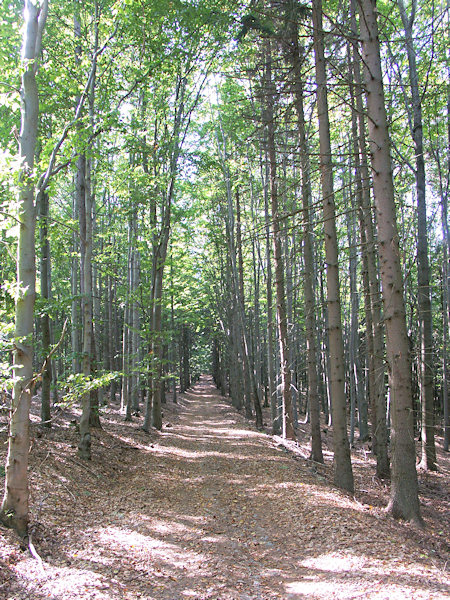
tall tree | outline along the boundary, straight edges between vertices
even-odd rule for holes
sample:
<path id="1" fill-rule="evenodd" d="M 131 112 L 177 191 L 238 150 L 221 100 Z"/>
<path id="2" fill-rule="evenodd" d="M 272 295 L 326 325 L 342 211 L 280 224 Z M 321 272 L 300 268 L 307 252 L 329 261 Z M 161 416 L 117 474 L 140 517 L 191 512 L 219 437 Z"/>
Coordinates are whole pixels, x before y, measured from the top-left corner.
<path id="1" fill-rule="evenodd" d="M 93 175 L 92 143 L 89 143 L 84 154 L 80 156 L 79 161 L 83 162 L 81 170 L 78 174 L 81 180 L 81 188 L 78 194 L 81 249 L 81 266 L 82 324 L 83 328 L 81 369 L 86 381 L 92 378 L 94 341 L 93 330 L 93 271 L 92 267 L 94 206 Z M 81 406 L 82 412 L 79 425 L 80 433 L 80 438 L 78 446 L 78 453 L 81 458 L 89 460 L 91 456 L 91 393 L 88 388 L 81 396 Z M 99 6 L 95 1 L 94 6 L 94 12 L 92 62 L 87 93 L 89 108 L 89 123 L 92 128 L 94 124 L 94 107 L 99 39 L 99 21 L 100 17 Z"/>
<path id="2" fill-rule="evenodd" d="M 48 11 L 48 2 L 45 0 L 41 3 L 33 0 L 25 0 L 25 24 L 23 38 L 22 65 L 23 69 L 21 89 L 21 128 L 19 136 L 19 155 L 21 160 L 18 204 L 20 224 L 17 257 L 17 292 L 15 316 L 14 355 L 14 379 L 6 469 L 5 490 L 0 513 L 0 518 L 5 525 L 13 527 L 21 537 L 27 536 L 29 491 L 28 486 L 29 416 L 33 383 L 33 329 L 35 294 L 35 237 L 36 215 L 34 173 L 33 174 L 38 126 L 39 102 L 36 75 L 38 68 L 43 33 Z"/>
<path id="3" fill-rule="evenodd" d="M 265 50 L 265 67 L 264 84 L 265 104 L 263 116 L 267 139 L 267 152 L 269 164 L 269 182 L 272 228 L 275 284 L 277 307 L 277 317 L 279 340 L 279 347 L 281 366 L 282 398 L 282 436 L 291 439 L 295 439 L 295 435 L 291 388 L 291 372 L 288 359 L 288 329 L 285 288 L 285 278 L 281 239 L 280 220 L 277 174 L 277 162 L 275 140 L 274 101 L 275 93 L 272 70 L 271 42 L 267 39 Z"/>
<path id="4" fill-rule="evenodd" d="M 308 396 L 311 427 L 311 457 L 314 461 L 322 463 L 323 459 L 320 424 L 320 409 L 318 387 L 316 334 L 316 311 L 313 279 L 314 267 L 314 251 L 312 235 L 311 210 L 311 203 L 312 197 L 310 160 L 307 140 L 304 107 L 304 91 L 302 65 L 303 54 L 304 50 L 300 47 L 298 22 L 299 14 L 298 10 L 292 10 L 292 3 L 288 0 L 286 4 L 286 12 L 289 36 L 286 55 L 292 69 L 292 90 L 298 121 L 299 147 L 301 166 L 303 223 L 304 230 L 303 241 L 304 269 L 303 277 L 307 354 Z"/>
<path id="5" fill-rule="evenodd" d="M 412 0 L 410 14 L 408 15 L 403 0 L 397 0 L 404 29 L 408 61 L 412 111 L 412 134 L 415 151 L 415 170 L 417 205 L 417 257 L 418 279 L 418 306 L 420 345 L 419 375 L 420 388 L 422 421 L 421 426 L 421 442 L 422 450 L 421 467 L 430 470 L 436 470 L 436 454 L 434 434 L 433 346 L 432 325 L 432 312 L 430 282 L 430 271 L 428 246 L 425 163 L 423 136 L 422 103 L 422 95 L 420 90 L 416 54 L 413 39 L 413 30 L 417 9 L 417 0 Z"/>
<path id="6" fill-rule="evenodd" d="M 42 353 L 44 362 L 42 377 L 41 406 L 41 421 L 43 426 L 47 427 L 51 427 L 51 417 L 50 406 L 51 402 L 52 362 L 50 355 L 51 335 L 49 310 L 48 305 L 50 294 L 50 248 L 48 231 L 49 203 L 48 193 L 44 191 L 40 194 L 39 203 L 39 223 L 40 245 L 40 279 L 41 295 L 42 299 L 46 304 L 43 309 L 43 313 L 40 320 L 42 340 Z"/>
<path id="7" fill-rule="evenodd" d="M 381 296 L 376 251 L 376 244 L 370 193 L 370 176 L 368 164 L 365 118 L 359 48 L 356 42 L 358 35 L 356 16 L 356 0 L 351 0 L 351 22 L 352 36 L 355 41 L 352 48 L 352 70 L 355 86 L 350 87 L 351 94 L 355 95 L 352 108 L 352 132 L 356 165 L 356 184 L 363 255 L 363 273 L 366 321 L 366 333 L 369 374 L 369 398 L 372 415 L 372 448 L 377 460 L 376 474 L 381 478 L 390 477 L 390 468 L 388 447 L 384 347 L 384 335 L 382 315 Z"/>
<path id="8" fill-rule="evenodd" d="M 322 0 L 313 0 L 313 28 L 317 91 L 317 106 L 319 122 L 320 160 L 323 205 L 327 283 L 328 332 L 330 355 L 330 383 L 333 430 L 334 461 L 335 465 L 334 482 L 338 486 L 353 493 L 354 486 L 347 427 L 345 384 L 345 362 L 342 332 L 338 251 L 334 197 L 332 161 L 328 107 L 326 66 L 324 52 L 322 13 Z"/>
<path id="9" fill-rule="evenodd" d="M 386 330 L 386 349 L 388 362 L 391 403 L 392 474 L 391 495 L 388 509 L 393 516 L 421 523 L 415 455 L 412 397 L 412 383 L 409 342 L 407 332 L 402 276 L 391 161 L 389 132 L 387 121 L 381 65 L 376 4 L 375 0 L 358 0 L 367 104 L 369 138 L 374 198 L 376 213 L 385 326 Z"/>

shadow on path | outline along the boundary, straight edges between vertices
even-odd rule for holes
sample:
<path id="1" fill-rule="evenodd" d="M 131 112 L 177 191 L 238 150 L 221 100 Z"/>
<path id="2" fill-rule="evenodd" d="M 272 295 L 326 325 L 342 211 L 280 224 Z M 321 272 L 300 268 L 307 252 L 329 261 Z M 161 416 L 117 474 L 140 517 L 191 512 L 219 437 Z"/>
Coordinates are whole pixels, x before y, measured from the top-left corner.
<path id="1" fill-rule="evenodd" d="M 203 377 L 196 386 L 181 397 L 178 419 L 149 442 L 135 441 L 138 451 L 126 453 L 126 460 L 111 480 L 98 483 L 98 496 L 91 501 L 90 510 L 75 516 L 72 530 L 60 542 L 57 558 L 49 559 L 45 577 L 40 579 L 39 592 L 42 597 L 71 599 L 220 600 L 323 599 L 444 599 L 450 590 L 445 587 L 445 574 L 416 548 L 407 545 L 397 524 L 379 514 L 369 514 L 354 500 L 317 479 L 307 464 L 293 460 L 266 435 L 256 431 L 218 393 L 209 377 Z M 26 579 L 25 565 L 20 575 Z"/>

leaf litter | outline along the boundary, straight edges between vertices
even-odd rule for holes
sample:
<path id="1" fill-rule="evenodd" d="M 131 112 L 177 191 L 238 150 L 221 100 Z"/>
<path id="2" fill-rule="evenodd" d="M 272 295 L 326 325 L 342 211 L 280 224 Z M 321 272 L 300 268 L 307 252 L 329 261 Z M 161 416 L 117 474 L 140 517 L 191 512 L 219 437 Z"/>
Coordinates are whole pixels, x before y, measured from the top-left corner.
<path id="1" fill-rule="evenodd" d="M 332 487 L 331 433 L 325 436 L 325 466 L 308 461 L 308 431 L 302 424 L 298 443 L 290 443 L 256 430 L 215 389 L 210 378 L 203 377 L 197 385 L 179 397 L 178 405 L 168 401 L 164 406 L 164 426 L 161 432 L 143 433 L 141 416 L 126 424 L 117 404 L 111 403 L 102 416 L 103 430 L 93 430 L 93 459 L 85 464 L 76 457 L 77 435 L 71 423 L 77 411 L 62 413 L 52 429 L 34 436 L 30 458 L 31 526 L 33 541 L 43 561 L 44 573 L 28 552 L 22 552 L 12 532 L 0 527 L 0 600 L 175 600 L 376 599 L 438 600 L 449 597 L 448 576 L 448 458 L 440 452 L 440 473 L 420 474 L 422 508 L 427 527 L 424 533 L 405 523 L 393 521 L 381 510 L 387 496 L 387 486 L 373 477 L 373 462 L 365 446 L 354 444 L 353 461 L 358 491 L 354 497 Z M 39 407 L 35 397 L 36 420 Z"/>

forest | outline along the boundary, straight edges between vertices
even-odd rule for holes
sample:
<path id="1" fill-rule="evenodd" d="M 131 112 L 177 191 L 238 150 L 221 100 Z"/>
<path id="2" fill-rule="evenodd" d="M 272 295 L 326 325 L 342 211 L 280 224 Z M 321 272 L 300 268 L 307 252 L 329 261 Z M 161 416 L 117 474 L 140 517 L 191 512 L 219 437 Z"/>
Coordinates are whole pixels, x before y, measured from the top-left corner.
<path id="1" fill-rule="evenodd" d="M 0 16 L 0 480 L 4 481 L 0 515 L 0 598 L 264 600 L 279 598 L 447 598 L 450 523 L 448 382 L 450 297 L 448 200 L 450 185 L 450 0 L 39 0 L 3 1 Z"/>

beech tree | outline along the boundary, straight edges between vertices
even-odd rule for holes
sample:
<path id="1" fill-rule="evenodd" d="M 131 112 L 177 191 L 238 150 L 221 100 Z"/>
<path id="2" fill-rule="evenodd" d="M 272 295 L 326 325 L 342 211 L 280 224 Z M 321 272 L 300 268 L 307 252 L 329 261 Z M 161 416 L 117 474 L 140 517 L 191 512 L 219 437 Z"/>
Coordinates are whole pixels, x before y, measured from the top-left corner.
<path id="1" fill-rule="evenodd" d="M 36 217 L 34 164 L 38 129 L 39 102 L 36 78 L 41 50 L 42 39 L 48 12 L 48 1 L 44 0 L 43 3 L 26 0 L 24 13 L 25 19 L 22 54 L 22 65 L 23 71 L 21 89 L 21 128 L 19 136 L 19 154 L 21 161 L 19 180 L 18 212 L 20 225 L 17 258 L 17 277 L 14 346 L 14 374 L 15 383 L 13 388 L 6 469 L 5 491 L 1 507 L 0 517 L 3 523 L 14 528 L 21 537 L 26 537 L 28 528 L 28 506 L 29 496 L 28 489 L 29 413 L 34 383 L 33 374 L 33 328 L 35 293 L 35 233 Z"/>

